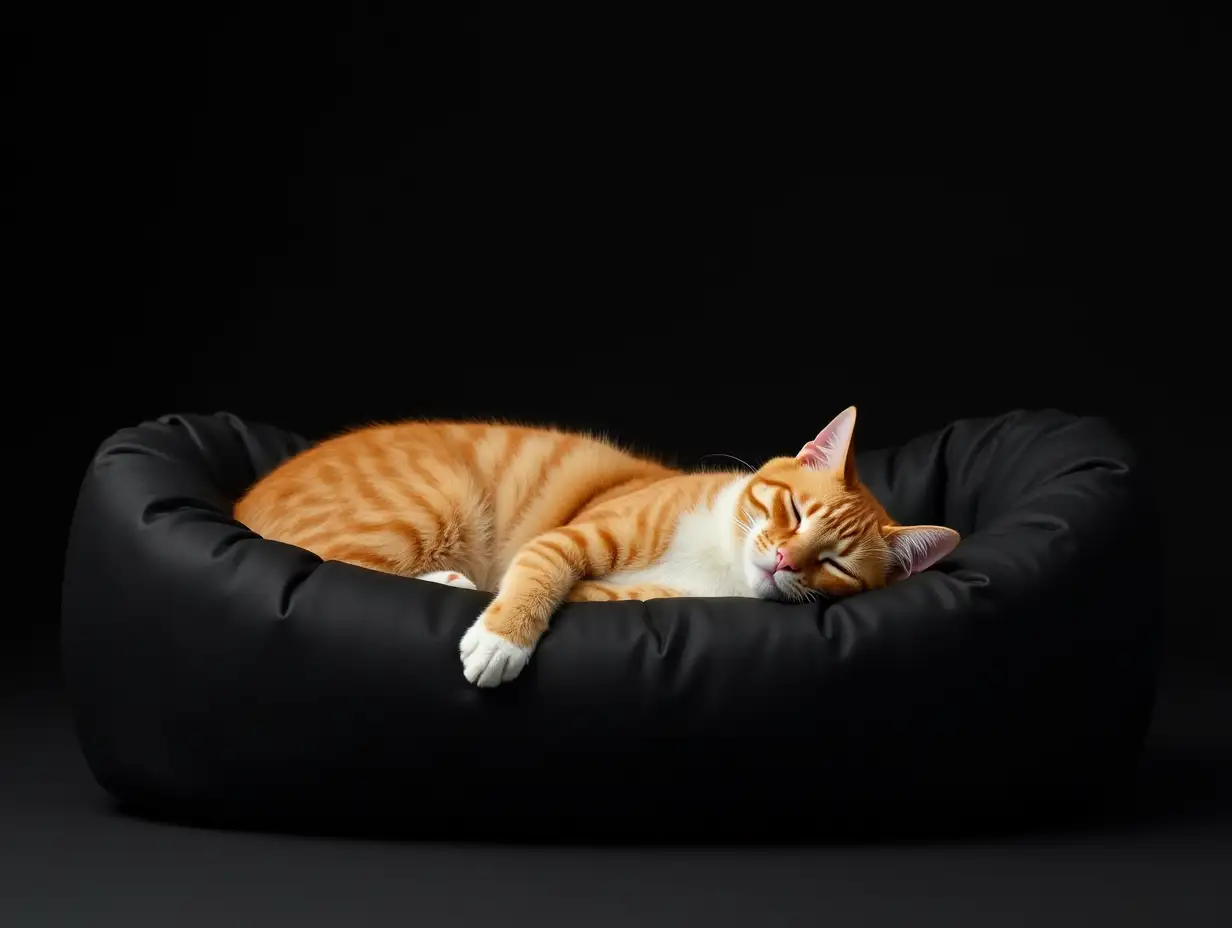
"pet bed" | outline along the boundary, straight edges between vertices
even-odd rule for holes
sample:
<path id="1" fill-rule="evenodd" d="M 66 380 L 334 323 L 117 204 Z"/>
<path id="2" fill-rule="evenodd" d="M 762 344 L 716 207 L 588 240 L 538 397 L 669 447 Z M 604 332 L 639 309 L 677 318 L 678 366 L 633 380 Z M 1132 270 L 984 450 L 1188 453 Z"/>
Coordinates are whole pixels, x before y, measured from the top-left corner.
<path id="1" fill-rule="evenodd" d="M 860 475 L 900 522 L 947 524 L 963 534 L 961 546 L 935 568 L 886 589 L 831 603 L 791 605 L 729 598 L 566 604 L 520 678 L 493 691 L 475 688 L 460 673 L 456 645 L 490 595 L 328 562 L 293 546 L 259 538 L 229 517 L 232 503 L 249 484 L 308 442 L 286 430 L 228 415 L 173 415 L 122 430 L 102 443 L 85 474 L 70 532 L 62 600 L 62 664 L 84 758 L 101 787 L 132 808 L 179 819 L 304 827 L 395 826 L 462 834 L 473 827 L 514 838 L 533 829 L 650 831 L 783 826 L 818 835 L 843 823 L 1000 814 L 1010 808 L 1048 810 L 1097 797 L 1127 780 L 1148 722 L 1156 680 L 1158 535 L 1141 463 L 1105 420 L 1042 409 L 960 421 L 892 448 L 857 453 Z"/>

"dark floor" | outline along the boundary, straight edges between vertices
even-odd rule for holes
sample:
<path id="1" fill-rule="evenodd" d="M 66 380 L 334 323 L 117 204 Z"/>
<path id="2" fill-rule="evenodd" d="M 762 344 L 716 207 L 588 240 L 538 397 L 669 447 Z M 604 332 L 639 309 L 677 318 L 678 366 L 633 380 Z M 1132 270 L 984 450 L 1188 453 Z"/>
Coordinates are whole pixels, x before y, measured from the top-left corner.
<path id="1" fill-rule="evenodd" d="M 81 761 L 51 676 L 15 669 L 0 692 L 0 843 L 0 924 L 8 928 L 110 921 L 168 926 L 220 925 L 255 915 L 298 926 L 340 924 L 358 915 L 364 924 L 425 925 L 565 924 L 595 928 L 610 925 L 935 925 L 1164 925 L 1185 928 L 1232 925 L 1232 742 L 1215 720 L 1232 718 L 1232 686 L 1217 677 L 1188 674 L 1167 682 L 1150 741 L 1137 808 L 1117 820 L 1043 837 L 929 844 L 795 848 L 580 848 L 456 845 L 308 838 L 198 830 L 132 819 L 114 810 Z"/>

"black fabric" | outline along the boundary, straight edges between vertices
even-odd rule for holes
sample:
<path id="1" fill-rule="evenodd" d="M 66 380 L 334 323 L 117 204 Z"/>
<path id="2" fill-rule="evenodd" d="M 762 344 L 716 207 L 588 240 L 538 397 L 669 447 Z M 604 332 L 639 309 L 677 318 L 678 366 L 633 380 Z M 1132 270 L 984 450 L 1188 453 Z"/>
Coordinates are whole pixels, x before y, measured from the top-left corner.
<path id="1" fill-rule="evenodd" d="M 1068 809 L 1127 781 L 1148 721 L 1155 687 L 1159 608 L 1156 523 L 1141 467 L 1130 449 L 1105 421 L 1048 410 L 961 421 L 892 449 L 858 453 L 860 473 L 898 521 L 944 523 L 964 533 L 962 545 L 936 568 L 890 588 L 827 605 L 693 599 L 566 605 L 520 678 L 494 690 L 478 690 L 463 679 L 456 644 L 489 595 L 379 574 L 259 538 L 229 518 L 231 501 L 258 476 L 307 443 L 297 436 L 227 414 L 172 416 L 121 431 L 102 444 L 84 479 L 71 533 L 63 592 L 62 663 L 84 756 L 99 783 L 121 801 L 156 814 L 213 821 L 505 832 L 530 825 L 574 832 L 788 828 L 810 835 L 845 826 Z"/>

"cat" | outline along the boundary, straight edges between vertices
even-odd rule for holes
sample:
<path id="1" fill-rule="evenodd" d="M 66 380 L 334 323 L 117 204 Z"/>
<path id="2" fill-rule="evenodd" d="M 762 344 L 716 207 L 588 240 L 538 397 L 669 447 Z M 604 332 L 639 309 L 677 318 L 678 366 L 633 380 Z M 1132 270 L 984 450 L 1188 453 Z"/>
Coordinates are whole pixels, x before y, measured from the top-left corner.
<path id="1" fill-rule="evenodd" d="M 851 445 L 857 410 L 849 406 L 792 456 L 773 457 L 755 471 L 685 472 L 587 435 L 549 428 L 466 422 L 416 421 L 364 427 L 321 442 L 286 460 L 250 487 L 234 507 L 234 518 L 262 537 L 297 545 L 322 558 L 495 595 L 458 643 L 464 679 L 482 688 L 513 681 L 526 666 L 558 607 L 564 602 L 634 600 L 674 597 L 745 597 L 792 602 L 837 598 L 882 587 L 932 566 L 958 546 L 959 532 L 938 525 L 898 525 L 858 477 Z"/>

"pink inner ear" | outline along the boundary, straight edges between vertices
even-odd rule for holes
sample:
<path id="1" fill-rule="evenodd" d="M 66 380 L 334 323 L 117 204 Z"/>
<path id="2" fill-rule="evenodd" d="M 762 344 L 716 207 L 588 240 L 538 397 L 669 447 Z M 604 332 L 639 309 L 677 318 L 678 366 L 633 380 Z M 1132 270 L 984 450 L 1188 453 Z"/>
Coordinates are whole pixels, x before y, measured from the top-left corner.
<path id="1" fill-rule="evenodd" d="M 796 457 L 806 467 L 813 469 L 824 470 L 833 468 L 833 452 L 829 452 L 823 447 L 815 442 L 809 442 L 804 445 Z"/>
<path id="2" fill-rule="evenodd" d="M 803 446 L 797 456 L 804 466 L 814 469 L 835 470 L 843 467 L 852 435 L 855 418 L 854 409 L 848 409 L 834 418 L 814 439 Z"/>
<path id="3" fill-rule="evenodd" d="M 959 533 L 940 527 L 921 526 L 899 529 L 887 538 L 895 562 L 892 573 L 895 578 L 901 578 L 927 570 L 954 550 L 960 539 Z"/>

